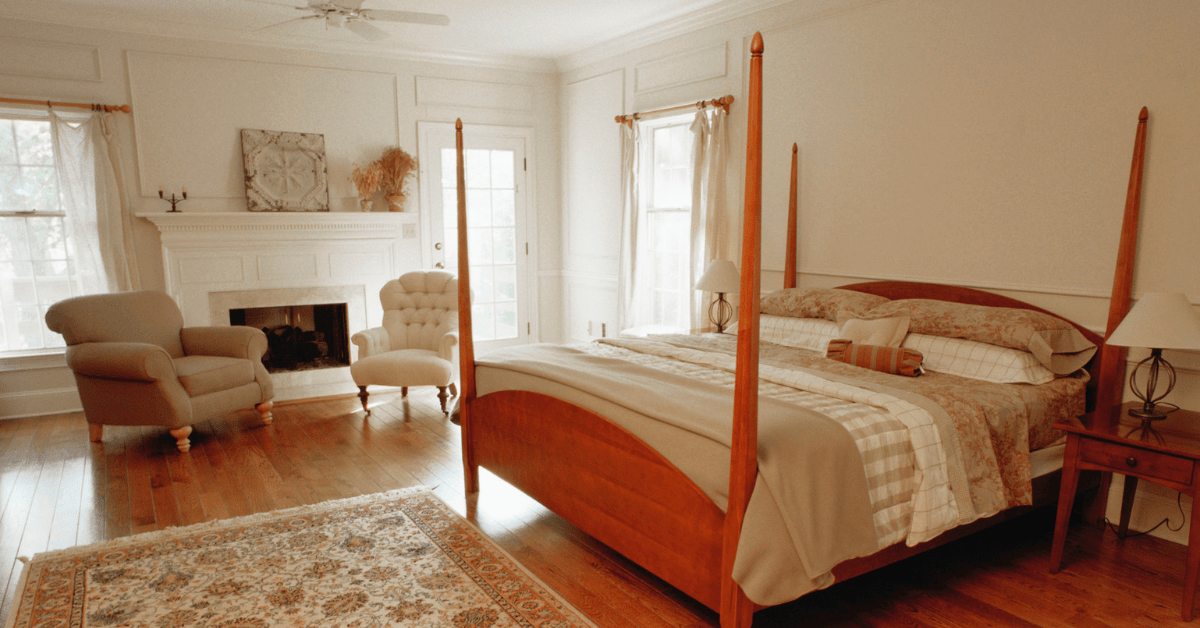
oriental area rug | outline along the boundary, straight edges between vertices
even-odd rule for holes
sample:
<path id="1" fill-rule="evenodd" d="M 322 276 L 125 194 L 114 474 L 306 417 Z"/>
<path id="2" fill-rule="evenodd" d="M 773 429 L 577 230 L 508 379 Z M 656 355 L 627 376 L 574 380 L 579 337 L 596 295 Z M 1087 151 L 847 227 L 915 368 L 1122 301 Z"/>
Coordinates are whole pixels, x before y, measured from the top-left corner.
<path id="1" fill-rule="evenodd" d="M 24 569 L 7 627 L 222 628 L 379 628 L 397 626 L 464 628 L 595 628 L 592 623 L 423 487 L 166 530 L 34 556 Z"/>

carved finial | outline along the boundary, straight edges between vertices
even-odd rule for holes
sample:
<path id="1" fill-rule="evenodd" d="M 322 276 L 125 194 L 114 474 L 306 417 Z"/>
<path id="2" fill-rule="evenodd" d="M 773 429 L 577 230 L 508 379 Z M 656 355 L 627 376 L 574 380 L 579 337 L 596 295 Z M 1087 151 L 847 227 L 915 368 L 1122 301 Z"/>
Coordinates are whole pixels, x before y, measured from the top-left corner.
<path id="1" fill-rule="evenodd" d="M 456 119 L 455 126 L 456 130 L 461 131 L 463 128 L 463 126 L 461 118 L 457 118 L 459 119 Z"/>
<path id="2" fill-rule="evenodd" d="M 1144 106 L 1141 110 L 1139 116 L 1139 121 L 1146 121 L 1148 118 L 1148 109 Z"/>
<path id="3" fill-rule="evenodd" d="M 764 51 L 764 45 L 762 36 L 760 32 L 756 32 L 751 43 L 751 53 L 754 55 L 762 55 Z"/>
<path id="4" fill-rule="evenodd" d="M 793 143 L 792 152 L 794 154 L 796 154 L 798 151 L 798 145 L 797 143 Z"/>

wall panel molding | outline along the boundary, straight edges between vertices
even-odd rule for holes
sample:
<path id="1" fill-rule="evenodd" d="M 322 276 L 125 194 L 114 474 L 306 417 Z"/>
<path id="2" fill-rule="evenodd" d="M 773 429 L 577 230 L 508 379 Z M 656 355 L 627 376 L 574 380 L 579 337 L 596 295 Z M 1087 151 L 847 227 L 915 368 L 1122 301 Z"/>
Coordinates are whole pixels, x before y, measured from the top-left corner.
<path id="1" fill-rule="evenodd" d="M 534 90 L 532 85 L 517 85 L 421 76 L 416 76 L 416 106 L 450 106 L 530 113 L 534 112 Z"/>
<path id="2" fill-rule="evenodd" d="M 94 82 L 103 82 L 99 48 L 95 46 L 70 44 L 13 38 L 0 38 L 0 74 L 49 79 L 59 79 Z"/>
<path id="3" fill-rule="evenodd" d="M 724 77 L 728 72 L 728 42 L 723 41 L 716 45 L 692 50 L 672 56 L 637 65 L 634 69 L 634 92 L 638 94 Z"/>

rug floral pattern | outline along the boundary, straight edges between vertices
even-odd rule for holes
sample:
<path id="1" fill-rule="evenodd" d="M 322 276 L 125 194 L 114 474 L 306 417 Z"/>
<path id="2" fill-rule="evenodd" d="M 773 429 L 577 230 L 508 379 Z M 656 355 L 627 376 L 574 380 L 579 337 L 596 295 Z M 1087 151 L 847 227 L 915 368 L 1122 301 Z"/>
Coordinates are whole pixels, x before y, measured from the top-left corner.
<path id="1" fill-rule="evenodd" d="M 261 628 L 278 627 L 369 628 L 399 626 L 463 628 L 517 627 L 568 628 L 592 625 L 428 491 L 411 490 L 272 513 L 249 519 L 167 530 L 99 545 L 40 555 L 28 565 L 13 628 L 71 628 L 84 627 L 141 628 Z"/>

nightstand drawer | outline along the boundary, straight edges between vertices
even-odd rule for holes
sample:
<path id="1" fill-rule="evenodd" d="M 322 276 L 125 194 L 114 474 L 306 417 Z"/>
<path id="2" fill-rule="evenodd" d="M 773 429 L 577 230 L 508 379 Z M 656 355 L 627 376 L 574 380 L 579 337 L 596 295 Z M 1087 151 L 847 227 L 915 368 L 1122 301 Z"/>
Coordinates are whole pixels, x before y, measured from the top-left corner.
<path id="1" fill-rule="evenodd" d="M 1114 443 L 1090 440 L 1085 438 L 1080 441 L 1080 456 L 1083 461 L 1106 467 L 1118 473 L 1127 473 L 1151 479 L 1160 479 L 1184 485 L 1191 485 L 1194 464 L 1193 460 L 1163 453 L 1125 446 Z"/>

